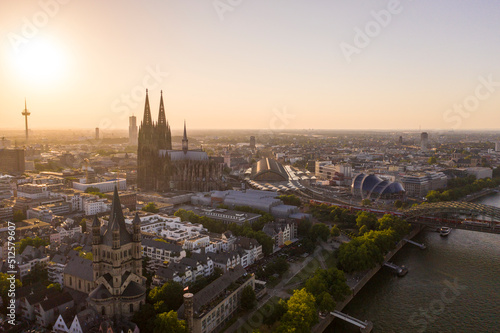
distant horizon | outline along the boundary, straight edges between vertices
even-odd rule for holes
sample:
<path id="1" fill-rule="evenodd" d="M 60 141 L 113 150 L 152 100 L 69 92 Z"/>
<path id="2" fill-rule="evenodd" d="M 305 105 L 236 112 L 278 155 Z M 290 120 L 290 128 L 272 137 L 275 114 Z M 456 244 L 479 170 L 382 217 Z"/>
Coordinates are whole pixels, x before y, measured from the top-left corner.
<path id="1" fill-rule="evenodd" d="M 294 132 L 299 131 L 303 132 L 326 131 L 353 132 L 382 132 L 399 131 L 420 133 L 423 132 L 485 132 L 483 131 L 492 132 L 500 131 L 500 128 L 487 128 L 477 129 L 473 128 L 453 129 L 431 129 L 427 128 L 423 129 L 399 128 L 389 128 L 375 129 L 361 128 L 357 129 L 341 128 L 289 128 L 276 130 L 272 130 L 264 128 L 191 128 L 187 125 L 188 136 L 190 130 L 197 131 L 256 131 L 256 134 L 260 133 L 265 134 L 273 132 L 279 133 Z M 94 132 L 96 128 L 87 128 L 83 127 L 81 128 L 29 128 L 29 132 L 36 131 L 75 131 L 73 130 Z M 100 133 L 121 132 L 128 132 L 128 128 L 123 128 L 105 129 L 99 128 Z M 2 131 L 17 132 L 24 134 L 26 130 L 15 128 L 0 128 L 0 136 Z M 182 135 L 183 128 L 176 129 L 171 127 L 172 132 L 178 132 Z"/>
<path id="2" fill-rule="evenodd" d="M 305 1 L 295 0 L 270 2 L 262 0 L 219 2 L 109 0 L 65 1 L 11 1 L 0 10 L 0 31 L 4 37 L 0 43 L 2 100 L 0 106 L 1 126 L 23 129 L 25 123 L 21 115 L 26 97 L 30 125 L 35 129 L 56 128 L 128 128 L 128 116 L 142 117 L 147 88 L 153 118 L 157 118 L 161 90 L 168 121 L 173 128 L 181 128 L 185 119 L 190 130 L 257 129 L 278 131 L 291 129 L 403 130 L 485 130 L 486 125 L 500 124 L 500 70 L 497 57 L 500 52 L 500 14 L 496 1 L 481 2 L 378 0 L 367 2 Z"/>

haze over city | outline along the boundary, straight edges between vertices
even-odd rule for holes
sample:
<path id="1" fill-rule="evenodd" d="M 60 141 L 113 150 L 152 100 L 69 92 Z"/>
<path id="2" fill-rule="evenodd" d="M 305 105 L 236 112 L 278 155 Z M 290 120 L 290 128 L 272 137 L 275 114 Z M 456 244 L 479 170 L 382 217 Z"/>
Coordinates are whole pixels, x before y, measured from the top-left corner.
<path id="1" fill-rule="evenodd" d="M 340 1 L 258 0 L 106 0 L 1 1 L 0 8 L 0 332 L 262 333 L 449 332 L 488 333 L 498 331 L 500 256 L 500 72 L 500 7 L 496 1 L 406 0 Z"/>
<path id="2" fill-rule="evenodd" d="M 184 118 L 191 129 L 266 129 L 274 127 L 281 129 L 431 129 L 450 130 L 499 128 L 500 72 L 497 59 L 500 49 L 500 30 L 499 7 L 495 1 L 378 1 L 362 2 L 319 1 L 312 3 L 301 1 L 198 1 L 93 1 L 19 1 L 2 3 L 0 13 L 2 86 L 1 128 L 22 129 L 24 124 L 21 114 L 26 99 L 31 115 L 29 119 L 31 129 L 60 128 L 79 128 L 126 129 L 129 115 L 142 115 L 146 88 L 149 88 L 152 113 L 156 117 L 162 89 L 168 119 L 174 130 L 181 130 Z M 462 109 L 453 107 L 463 103 Z"/>

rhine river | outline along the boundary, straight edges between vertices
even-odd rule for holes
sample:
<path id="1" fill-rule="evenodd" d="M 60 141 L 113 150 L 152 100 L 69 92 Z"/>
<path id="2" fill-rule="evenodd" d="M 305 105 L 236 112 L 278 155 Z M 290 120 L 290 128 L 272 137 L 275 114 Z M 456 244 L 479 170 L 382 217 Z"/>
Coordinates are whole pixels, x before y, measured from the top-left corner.
<path id="1" fill-rule="evenodd" d="M 375 333 L 446 332 L 487 333 L 500 332 L 500 235 L 458 230 L 454 230 L 446 237 L 441 237 L 439 233 L 426 230 L 417 235 L 413 240 L 427 245 L 427 250 L 422 250 L 412 244 L 406 244 L 391 261 L 399 265 L 405 264 L 410 270 L 405 277 L 399 278 L 392 274 L 388 268 L 383 268 L 363 288 L 343 311 L 357 319 L 373 321 Z M 325 332 L 359 332 L 358 328 L 336 319 Z M 500 207 L 500 194 L 480 198 L 476 202 Z"/>

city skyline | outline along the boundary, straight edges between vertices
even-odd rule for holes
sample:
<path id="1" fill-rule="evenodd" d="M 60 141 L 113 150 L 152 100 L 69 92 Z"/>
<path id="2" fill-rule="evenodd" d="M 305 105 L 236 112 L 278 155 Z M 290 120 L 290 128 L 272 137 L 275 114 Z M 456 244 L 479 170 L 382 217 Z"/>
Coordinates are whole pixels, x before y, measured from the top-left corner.
<path id="1" fill-rule="evenodd" d="M 208 129 L 259 129 L 282 130 L 305 129 L 436 130 L 499 129 L 500 118 L 496 108 L 500 101 L 500 70 L 494 63 L 499 50 L 499 13 L 492 0 L 478 4 L 450 2 L 377 1 L 363 4 L 319 2 L 311 5 L 298 1 L 267 3 L 263 1 L 214 1 L 198 4 L 175 1 L 140 3 L 129 1 L 101 3 L 96 1 L 82 2 L 47 0 L 4 4 L 0 14 L 3 39 L 1 44 L 3 101 L 1 110 L 2 128 L 23 130 L 24 120 L 21 114 L 25 97 L 30 111 L 29 130 L 72 128 L 111 130 L 128 130 L 129 116 L 136 115 L 140 124 L 146 89 L 149 89 L 152 117 L 157 117 L 161 90 L 163 90 L 166 113 L 173 131 L 180 131 L 186 118 L 189 130 Z"/>

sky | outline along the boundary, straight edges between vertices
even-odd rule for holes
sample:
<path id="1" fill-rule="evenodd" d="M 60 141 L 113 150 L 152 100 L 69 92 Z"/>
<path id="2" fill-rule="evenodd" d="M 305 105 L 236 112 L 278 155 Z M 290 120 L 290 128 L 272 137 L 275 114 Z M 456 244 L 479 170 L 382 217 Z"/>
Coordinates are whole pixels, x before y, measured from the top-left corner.
<path id="1" fill-rule="evenodd" d="M 100 127 L 101 131 L 128 128 L 128 116 L 135 115 L 142 120 L 146 88 L 148 89 L 153 118 L 157 118 L 161 89 L 169 123 L 173 130 L 180 130 L 185 119 L 189 129 L 372 129 L 455 130 L 500 128 L 500 9 L 496 1 L 432 0 L 413 1 L 267 0 L 84 0 L 21 0 L 0 2 L 0 129 L 24 129 L 23 109 L 25 97 L 30 113 L 29 121 L 31 129 L 88 128 Z"/>

